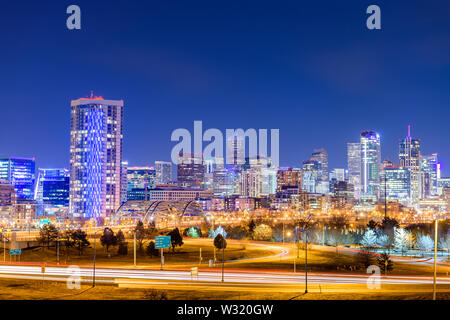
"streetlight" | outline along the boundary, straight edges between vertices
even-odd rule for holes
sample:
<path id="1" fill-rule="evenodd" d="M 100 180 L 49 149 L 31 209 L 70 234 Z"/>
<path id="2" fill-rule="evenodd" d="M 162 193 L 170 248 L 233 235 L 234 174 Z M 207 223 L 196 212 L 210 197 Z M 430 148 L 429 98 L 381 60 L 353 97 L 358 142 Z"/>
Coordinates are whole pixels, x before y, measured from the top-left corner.
<path id="1" fill-rule="evenodd" d="M 434 245 L 435 243 L 434 254 L 434 268 L 433 287 L 433 300 L 436 300 L 436 282 L 437 264 L 437 250 L 438 232 L 438 220 L 436 217 L 435 224 L 435 238 Z"/>
<path id="2" fill-rule="evenodd" d="M 225 238 L 226 237 L 222 236 L 222 282 L 224 282 L 224 256 L 225 242 Z"/>

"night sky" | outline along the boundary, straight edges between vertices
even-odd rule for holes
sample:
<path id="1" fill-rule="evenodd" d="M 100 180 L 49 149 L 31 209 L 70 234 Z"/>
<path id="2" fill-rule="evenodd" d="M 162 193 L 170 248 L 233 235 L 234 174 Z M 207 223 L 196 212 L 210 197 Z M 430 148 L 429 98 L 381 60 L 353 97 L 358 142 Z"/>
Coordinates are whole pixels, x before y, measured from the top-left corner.
<path id="1" fill-rule="evenodd" d="M 280 164 L 299 167 L 302 161 L 308 159 L 313 149 L 322 147 L 328 150 L 330 167 L 346 167 L 346 142 L 357 142 L 362 130 L 376 130 L 382 135 L 382 158 L 398 162 L 398 143 L 407 133 L 407 125 L 411 123 L 413 136 L 422 139 L 422 154 L 439 153 L 445 175 L 450 175 L 450 131 L 448 127 L 450 116 L 450 1 L 442 1 L 274 1 L 192 1 L 99 1 L 3 1 L 0 7 L 0 34 L 2 42 L 0 53 L 0 154 L 30 157 L 34 156 L 39 167 L 69 167 L 69 146 L 70 100 L 89 96 L 91 91 L 108 99 L 124 99 L 124 158 L 132 165 L 150 165 L 156 160 L 170 160 L 170 152 L 175 143 L 170 141 L 171 132 L 178 127 L 193 130 L 193 120 L 202 120 L 204 128 L 257 128 L 280 128 Z M 382 30 L 369 31 L 366 27 L 366 9 L 371 3 L 381 6 Z M 82 29 L 74 31 L 66 29 L 66 7 L 74 3 L 81 7 Z"/>

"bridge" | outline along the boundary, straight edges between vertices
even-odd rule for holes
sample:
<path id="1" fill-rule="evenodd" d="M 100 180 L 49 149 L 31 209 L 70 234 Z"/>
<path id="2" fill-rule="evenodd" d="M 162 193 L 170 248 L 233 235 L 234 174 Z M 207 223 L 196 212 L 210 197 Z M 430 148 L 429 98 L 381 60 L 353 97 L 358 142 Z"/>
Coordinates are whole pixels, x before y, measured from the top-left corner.
<path id="1" fill-rule="evenodd" d="M 187 227 L 199 225 L 205 222 L 209 222 L 209 214 L 205 213 L 199 203 L 193 200 L 191 201 L 128 201 L 122 204 L 111 219 L 111 225 L 135 225 L 138 220 L 142 221 L 146 225 L 153 224 L 158 228 Z"/>

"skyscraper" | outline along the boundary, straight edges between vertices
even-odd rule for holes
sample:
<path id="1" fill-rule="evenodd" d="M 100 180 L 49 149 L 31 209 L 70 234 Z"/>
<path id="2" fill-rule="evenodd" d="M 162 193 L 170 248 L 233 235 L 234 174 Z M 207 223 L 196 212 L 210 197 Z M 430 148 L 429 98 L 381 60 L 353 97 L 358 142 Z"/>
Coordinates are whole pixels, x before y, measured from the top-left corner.
<path id="1" fill-rule="evenodd" d="M 171 180 L 172 182 L 172 164 L 171 162 L 159 161 L 155 161 L 156 177 L 156 184 L 166 184 L 170 183 Z"/>
<path id="2" fill-rule="evenodd" d="M 381 184 L 380 189 L 381 191 L 380 198 L 384 198 L 385 193 L 387 200 L 398 200 L 401 204 L 407 205 L 410 198 L 411 187 L 410 178 L 410 171 L 409 169 L 394 165 L 391 163 L 385 162 L 382 169 L 380 173 L 380 178 Z"/>
<path id="3" fill-rule="evenodd" d="M 412 139 L 410 130 L 410 126 L 408 126 L 408 136 L 400 142 L 399 147 L 399 166 L 410 169 L 411 175 L 411 200 L 414 202 L 418 200 L 420 196 L 419 191 L 419 181 L 420 159 L 420 140 L 416 139 Z"/>
<path id="4" fill-rule="evenodd" d="M 317 161 L 309 160 L 310 161 L 305 161 L 303 162 L 302 171 L 302 186 L 303 190 L 309 193 L 314 193 L 319 192 L 318 187 L 320 184 L 321 180 L 320 171 L 319 172 L 320 167 L 319 163 Z"/>
<path id="5" fill-rule="evenodd" d="M 438 195 L 438 180 L 440 176 L 440 165 L 438 161 L 438 155 L 439 154 L 435 153 L 430 155 L 420 155 L 420 162 L 419 185 L 419 193 L 421 198 L 425 198 Z"/>
<path id="6" fill-rule="evenodd" d="M 15 191 L 17 200 L 34 200 L 35 175 L 35 158 L 4 157 L 0 157 L 0 178 L 7 181 L 14 186 Z"/>
<path id="7" fill-rule="evenodd" d="M 321 182 L 328 186 L 328 179 L 329 181 L 328 172 L 328 154 L 326 150 L 322 148 L 320 149 L 314 149 L 314 151 L 311 156 L 310 160 L 315 161 L 319 164 L 319 178 Z"/>
<path id="8" fill-rule="evenodd" d="M 45 169 L 39 168 L 38 173 L 38 177 L 36 185 L 35 199 L 38 203 L 51 205 L 57 207 L 69 207 L 69 186 L 70 182 L 69 175 L 70 177 L 69 170 L 64 168 L 50 169 Z"/>
<path id="9" fill-rule="evenodd" d="M 361 147 L 361 193 L 365 196 L 370 196 L 378 198 L 380 189 L 379 190 L 380 182 L 379 177 L 381 166 L 381 150 L 380 137 L 378 133 L 373 131 L 365 131 L 361 133 L 360 143 Z"/>
<path id="10" fill-rule="evenodd" d="M 149 167 L 128 167 L 127 172 L 127 201 L 144 200 L 149 200 L 149 190 L 156 188 L 156 172 L 155 168 Z"/>
<path id="11" fill-rule="evenodd" d="M 347 155 L 348 177 L 348 182 L 354 186 L 354 197 L 358 199 L 360 197 L 361 189 L 361 143 L 347 143 Z"/>
<path id="12" fill-rule="evenodd" d="M 91 94 L 91 98 L 82 98 L 71 101 L 71 133 L 70 156 L 70 212 L 73 217 L 95 218 L 103 218 L 115 213 L 121 203 L 121 171 L 123 130 L 122 132 L 123 116 L 123 101 L 105 100 L 101 97 L 93 97 Z"/>
<path id="13" fill-rule="evenodd" d="M 178 185 L 184 188 L 201 189 L 203 188 L 204 180 L 205 168 L 202 155 L 200 154 L 185 153 L 180 155 L 178 159 L 177 170 L 177 177 Z"/>

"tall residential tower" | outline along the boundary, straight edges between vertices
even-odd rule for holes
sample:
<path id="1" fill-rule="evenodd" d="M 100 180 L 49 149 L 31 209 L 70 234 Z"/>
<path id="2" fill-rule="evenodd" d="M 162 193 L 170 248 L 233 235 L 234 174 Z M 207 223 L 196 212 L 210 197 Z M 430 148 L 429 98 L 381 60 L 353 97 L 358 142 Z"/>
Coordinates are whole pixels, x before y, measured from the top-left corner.
<path id="1" fill-rule="evenodd" d="M 89 98 L 82 98 L 71 101 L 71 127 L 70 150 L 70 212 L 73 217 L 94 218 L 104 218 L 114 213 L 121 204 L 121 170 L 123 133 L 122 129 L 123 109 L 123 100 L 105 100 L 101 97 L 94 97 Z"/>

